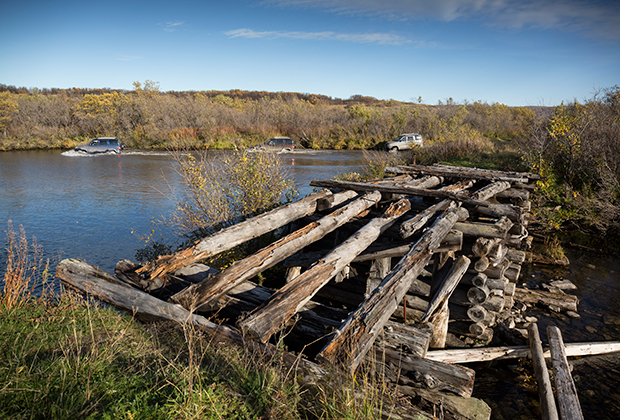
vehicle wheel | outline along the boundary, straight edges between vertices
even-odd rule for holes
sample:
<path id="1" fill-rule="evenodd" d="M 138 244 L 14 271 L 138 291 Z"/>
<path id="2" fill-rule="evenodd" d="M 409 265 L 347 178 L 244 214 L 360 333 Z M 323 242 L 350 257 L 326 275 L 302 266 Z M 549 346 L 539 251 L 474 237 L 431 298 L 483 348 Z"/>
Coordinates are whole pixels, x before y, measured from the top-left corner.
<path id="1" fill-rule="evenodd" d="M 397 152 L 399 150 L 398 147 L 395 146 L 391 148 L 390 151 L 391 152 Z"/>

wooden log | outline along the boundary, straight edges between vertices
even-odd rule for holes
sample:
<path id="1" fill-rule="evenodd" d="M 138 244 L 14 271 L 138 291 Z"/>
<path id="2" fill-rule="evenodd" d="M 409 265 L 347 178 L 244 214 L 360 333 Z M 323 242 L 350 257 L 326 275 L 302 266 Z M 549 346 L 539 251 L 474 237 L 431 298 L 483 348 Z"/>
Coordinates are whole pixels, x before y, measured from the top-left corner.
<path id="1" fill-rule="evenodd" d="M 457 365 L 438 362 L 416 357 L 389 349 L 386 349 L 384 356 L 385 363 L 391 363 L 396 366 L 399 366 L 403 373 L 399 379 L 400 384 L 436 391 L 444 391 L 465 397 L 471 397 L 473 390 L 475 375 L 475 370 Z"/>
<path id="2" fill-rule="evenodd" d="M 483 323 L 479 323 L 473 322 L 475 323 L 470 324 L 469 329 L 470 333 L 471 333 L 476 336 L 481 336 L 486 332 L 487 328 L 487 326 Z"/>
<path id="3" fill-rule="evenodd" d="M 486 274 L 488 278 L 500 278 L 504 277 L 507 271 L 511 264 L 508 260 L 504 260 L 504 262 L 496 266 L 490 265 L 487 268 L 484 272 L 484 274 Z"/>
<path id="4" fill-rule="evenodd" d="M 495 245 L 501 241 L 501 238 L 489 238 L 481 237 L 477 239 L 472 247 L 472 251 L 475 256 L 480 257 L 487 256 Z"/>
<path id="5" fill-rule="evenodd" d="M 485 256 L 481 256 L 474 264 L 474 270 L 478 273 L 484 273 L 488 268 L 490 263 L 487 257 Z"/>
<path id="6" fill-rule="evenodd" d="M 504 298 L 500 296 L 490 296 L 487 300 L 480 304 L 484 307 L 484 308 L 490 311 L 494 312 L 499 313 L 503 311 L 505 307 L 505 298 Z"/>
<path id="7" fill-rule="evenodd" d="M 496 267 L 504 261 L 508 250 L 508 248 L 501 243 L 499 243 L 493 247 L 488 256 L 492 266 Z"/>
<path id="8" fill-rule="evenodd" d="M 464 349 L 436 350 L 428 351 L 426 355 L 426 359 L 441 361 L 447 363 L 470 363 L 531 357 L 531 353 L 528 346 L 503 346 L 501 347 L 487 347 Z M 569 343 L 565 343 L 565 352 L 568 357 L 572 357 L 605 354 L 620 352 L 620 341 L 613 341 L 611 342 Z M 548 347 L 543 354 L 546 359 L 551 357 Z"/>
<path id="9" fill-rule="evenodd" d="M 517 282 L 519 278 L 521 270 L 521 265 L 519 264 L 511 263 L 507 268 L 503 275 L 509 280 L 513 282 Z"/>
<path id="10" fill-rule="evenodd" d="M 514 297 L 515 301 L 521 302 L 532 305 L 554 306 L 569 311 L 577 312 L 578 299 L 575 295 L 562 294 L 536 290 L 525 289 L 517 287 L 515 290 Z"/>
<path id="11" fill-rule="evenodd" d="M 495 320 L 495 316 L 493 312 L 486 310 L 483 306 L 479 305 L 473 305 L 467 309 L 467 314 L 469 318 L 474 322 L 483 324 L 489 327 Z"/>
<path id="12" fill-rule="evenodd" d="M 193 310 L 198 308 L 203 304 L 222 295 L 232 288 L 280 262 L 300 249 L 312 243 L 341 226 L 353 217 L 374 204 L 380 199 L 380 192 L 371 192 L 340 209 L 292 233 L 255 253 L 255 254 L 233 263 L 229 267 L 212 277 L 189 287 L 171 298 L 174 302 L 179 303 L 188 309 Z"/>
<path id="13" fill-rule="evenodd" d="M 514 248 L 509 248 L 505 258 L 509 259 L 512 262 L 517 263 L 521 263 L 525 262 L 526 258 L 526 252 L 520 250 L 512 249 Z"/>
<path id="14" fill-rule="evenodd" d="M 504 278 L 498 279 L 493 279 L 489 278 L 486 283 L 487 287 L 491 290 L 500 290 L 503 292 L 506 288 L 510 284 L 508 279 Z"/>
<path id="15" fill-rule="evenodd" d="M 528 333 L 529 347 L 534 370 L 538 384 L 539 398 L 543 420 L 558 420 L 559 418 L 555 403 L 553 391 L 551 383 L 543 353 L 542 344 L 540 339 L 538 327 L 536 323 L 531 323 L 528 328 Z"/>
<path id="16" fill-rule="evenodd" d="M 331 180 L 324 180 L 320 181 L 311 181 L 310 186 L 327 188 L 344 189 L 359 191 L 379 191 L 383 194 L 402 194 L 411 196 L 430 197 L 444 199 L 449 199 L 460 202 L 467 206 L 484 207 L 491 205 L 488 201 L 482 200 L 475 200 L 470 198 L 464 193 L 456 193 L 446 190 L 437 190 L 398 186 L 382 185 L 374 185 L 370 183 L 358 182 L 351 182 Z"/>
<path id="17" fill-rule="evenodd" d="M 506 198 L 515 200 L 520 201 L 524 201 L 529 200 L 530 196 L 530 191 L 517 188 L 510 188 L 496 194 L 496 198 Z"/>
<path id="18" fill-rule="evenodd" d="M 288 283 L 279 290 L 266 302 L 238 323 L 244 334 L 261 342 L 265 342 L 293 316 L 332 278 L 373 242 L 400 217 L 410 209 L 409 200 L 401 200 L 388 208 L 382 217 L 375 218 L 351 237 L 295 279 Z"/>
<path id="19" fill-rule="evenodd" d="M 515 223 L 523 223 L 526 217 L 527 213 L 522 207 L 506 204 L 498 204 L 490 203 L 485 206 L 476 206 L 470 210 L 472 213 L 498 219 L 502 217 L 506 217 Z"/>
<path id="20" fill-rule="evenodd" d="M 317 211 L 324 211 L 329 209 L 334 208 L 347 201 L 358 197 L 359 195 L 356 191 L 347 190 L 342 192 L 334 194 L 328 195 L 324 197 L 317 199 L 316 207 Z"/>
<path id="21" fill-rule="evenodd" d="M 380 353 L 386 346 L 395 350 L 400 349 L 413 357 L 424 358 L 428 350 L 434 327 L 430 323 L 411 325 L 405 325 L 400 323 L 388 321 L 384 328 L 384 334 L 375 344 L 375 350 Z"/>
<path id="22" fill-rule="evenodd" d="M 515 283 L 511 283 L 509 282 L 506 286 L 504 290 L 504 296 L 505 298 L 509 297 L 513 297 L 515 293 L 516 289 L 516 285 Z"/>
<path id="23" fill-rule="evenodd" d="M 292 266 L 294 267 L 290 267 L 287 269 L 286 280 L 287 283 L 291 281 L 302 273 L 301 272 L 302 267 L 298 266 Z"/>
<path id="24" fill-rule="evenodd" d="M 172 321 L 184 324 L 191 324 L 213 335 L 216 340 L 243 346 L 243 348 L 258 354 L 271 355 L 277 354 L 286 365 L 294 369 L 302 382 L 308 384 L 315 384 L 326 376 L 326 372 L 314 363 L 281 350 L 272 345 L 264 345 L 245 339 L 230 327 L 216 324 L 199 315 L 193 314 L 180 306 L 168 303 L 151 296 L 146 293 L 131 287 L 107 273 L 91 265 L 75 259 L 66 259 L 57 264 L 56 275 L 65 285 L 94 297 L 132 315 L 137 319 L 148 322 L 159 321 Z"/>
<path id="25" fill-rule="evenodd" d="M 485 285 L 481 287 L 475 286 L 470 288 L 467 292 L 467 296 L 469 301 L 473 304 L 481 304 L 487 301 L 489 297 L 490 293 L 490 289 Z"/>
<path id="26" fill-rule="evenodd" d="M 472 194 L 471 198 L 479 200 L 487 200 L 493 197 L 497 194 L 508 189 L 511 185 L 510 182 L 504 181 L 498 181 L 489 184 L 482 188 Z"/>
<path id="27" fill-rule="evenodd" d="M 428 390 L 403 385 L 399 385 L 395 388 L 399 393 L 411 397 L 415 403 L 417 408 L 427 412 L 440 413 L 442 417 L 434 417 L 434 419 L 440 418 L 444 420 L 491 420 L 491 409 L 485 401 L 473 397 L 467 398 L 441 392 L 435 392 Z"/>
<path id="28" fill-rule="evenodd" d="M 404 239 L 408 238 L 423 227 L 434 214 L 452 207 L 456 207 L 456 203 L 454 201 L 445 199 L 441 201 L 416 215 L 412 218 L 404 222 L 400 225 L 399 232 L 400 236 Z"/>
<path id="29" fill-rule="evenodd" d="M 366 293 L 369 294 L 377 287 L 389 272 L 391 268 L 391 258 L 387 257 L 373 260 L 372 261 L 369 271 L 369 275 L 367 280 L 367 284 Z"/>
<path id="30" fill-rule="evenodd" d="M 469 267 L 470 261 L 467 257 L 461 256 L 451 267 L 443 278 L 439 279 L 439 283 L 426 311 L 422 318 L 422 322 L 426 322 L 437 308 L 444 306 L 447 312 L 447 304 L 450 297 L 463 276 Z"/>
<path id="31" fill-rule="evenodd" d="M 192 247 L 183 250 L 173 255 L 161 256 L 155 262 L 147 264 L 137 271 L 146 275 L 151 279 L 168 273 L 172 273 L 181 268 L 190 264 L 210 257 L 231 249 L 243 243 L 286 225 L 291 222 L 315 212 L 318 200 L 333 194 L 327 190 L 323 190 L 316 193 L 311 194 L 300 200 L 280 207 L 237 224 L 221 230 L 214 234 L 202 240 Z"/>
<path id="32" fill-rule="evenodd" d="M 433 224 L 391 271 L 378 288 L 353 312 L 336 333 L 327 346 L 317 355 L 317 359 L 326 362 L 338 363 L 352 371 L 356 369 L 373 343 L 377 335 L 403 298 L 414 280 L 427 264 L 431 257 L 433 252 L 440 244 L 444 236 L 450 231 L 457 220 L 468 217 L 467 211 L 463 209 L 449 209 L 441 216 L 437 218 Z"/>
<path id="33" fill-rule="evenodd" d="M 461 231 L 465 237 L 474 237 L 497 238 L 505 238 L 508 230 L 512 226 L 505 223 L 497 224 L 499 223 L 492 224 L 476 222 L 471 222 L 459 222 L 455 224 L 454 229 Z M 503 223 L 505 219 L 501 219 Z"/>
<path id="34" fill-rule="evenodd" d="M 464 322 L 454 321 L 449 323 L 449 331 L 457 335 L 462 335 L 476 339 L 480 341 L 488 343 L 493 339 L 494 331 L 492 328 L 487 328 L 480 334 L 475 334 L 470 331 L 471 322 Z"/>
<path id="35" fill-rule="evenodd" d="M 583 416 L 576 389 L 570 371 L 560 329 L 555 326 L 548 326 L 547 331 L 552 362 L 559 414 L 562 419 L 583 419 Z"/>
<path id="36" fill-rule="evenodd" d="M 498 181 L 517 182 L 528 183 L 531 174 L 499 171 L 483 170 L 476 168 L 455 167 L 434 165 L 435 166 L 413 165 L 406 165 L 408 166 L 386 167 L 385 172 L 393 174 L 407 174 L 432 175 L 458 178 L 477 179 L 481 180 Z"/>
<path id="37" fill-rule="evenodd" d="M 400 258 L 406 254 L 411 248 L 412 244 L 411 242 L 381 243 L 372 245 L 354 259 L 353 262 L 361 262 L 374 260 L 384 258 Z M 325 252 L 308 252 L 304 253 L 298 253 L 286 259 L 282 262 L 282 266 L 287 267 L 295 266 L 308 267 L 325 255 Z M 461 250 L 463 241 L 462 232 L 451 230 L 444 238 L 442 242 L 435 252 L 439 252 L 456 251 Z"/>
<path id="38" fill-rule="evenodd" d="M 426 318 L 425 317 L 429 310 L 422 316 L 421 322 L 428 320 L 434 327 L 433 335 L 429 345 L 430 348 L 445 348 L 448 331 L 448 327 L 450 316 L 450 312 L 447 299 L 440 304 L 440 305 L 431 315 Z"/>

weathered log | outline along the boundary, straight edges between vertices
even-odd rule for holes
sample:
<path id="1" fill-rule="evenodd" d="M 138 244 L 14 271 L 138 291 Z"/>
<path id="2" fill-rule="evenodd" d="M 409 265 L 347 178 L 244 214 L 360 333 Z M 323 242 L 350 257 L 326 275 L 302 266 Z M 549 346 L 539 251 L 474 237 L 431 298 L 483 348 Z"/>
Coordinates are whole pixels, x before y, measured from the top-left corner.
<path id="1" fill-rule="evenodd" d="M 481 256 L 474 264 L 474 270 L 478 273 L 484 273 L 488 268 L 490 263 L 487 257 L 485 256 Z"/>
<path id="2" fill-rule="evenodd" d="M 499 243 L 493 247 L 488 256 L 492 266 L 496 267 L 504 261 L 508 250 L 508 248 L 501 243 Z"/>
<path id="3" fill-rule="evenodd" d="M 490 289 L 485 285 L 481 287 L 474 286 L 470 288 L 467 292 L 467 296 L 469 301 L 473 304 L 481 304 L 487 301 L 489 297 L 490 293 Z"/>
<path id="4" fill-rule="evenodd" d="M 499 313 L 503 311 L 505 307 L 505 298 L 500 296 L 490 296 L 487 300 L 480 304 L 484 307 L 484 308 L 490 311 L 494 312 Z"/>
<path id="5" fill-rule="evenodd" d="M 296 369 L 300 379 L 307 384 L 315 383 L 326 375 L 325 371 L 314 363 L 277 349 L 273 345 L 256 343 L 250 340 L 246 340 L 233 329 L 223 325 L 218 325 L 199 315 L 193 314 L 180 306 L 168 303 L 147 294 L 128 285 L 97 268 L 81 261 L 73 259 L 65 259 L 58 264 L 56 270 L 56 276 L 66 285 L 79 291 L 95 297 L 121 310 L 129 313 L 137 319 L 148 322 L 155 321 L 172 321 L 184 324 L 191 324 L 215 336 L 217 340 L 221 340 L 243 346 L 243 348 L 262 354 L 278 354 L 286 365 Z"/>
<path id="6" fill-rule="evenodd" d="M 298 277 L 285 285 L 279 290 L 266 302 L 251 313 L 238 324 L 245 334 L 261 342 L 266 342 L 272 334 L 278 330 L 314 296 L 316 292 L 373 242 L 400 217 L 410 209 L 409 200 L 402 200 L 391 205 L 385 212 L 383 216 L 373 219 L 369 223 Z"/>
<path id="7" fill-rule="evenodd" d="M 513 282 L 517 282 L 519 278 L 521 271 L 521 265 L 519 264 L 511 263 L 507 268 L 503 275 L 509 280 Z"/>
<path id="8" fill-rule="evenodd" d="M 471 324 L 470 323 L 469 330 L 473 335 L 477 336 L 481 336 L 486 332 L 487 328 L 487 326 L 483 323 L 477 323 L 475 322 Z"/>
<path id="9" fill-rule="evenodd" d="M 449 323 L 449 331 L 457 335 L 462 335 L 470 337 L 479 340 L 479 341 L 488 343 L 493 339 L 494 331 L 492 328 L 487 328 L 480 334 L 475 334 L 470 331 L 471 322 L 464 322 L 454 321 Z"/>
<path id="10" fill-rule="evenodd" d="M 408 354 L 395 351 L 387 348 L 382 356 L 387 364 L 391 363 L 399 367 L 402 373 L 399 379 L 399 383 L 403 385 L 413 386 L 418 388 L 449 392 L 453 394 L 465 397 L 471 397 L 473 390 L 475 375 L 475 370 L 454 364 L 448 364 L 415 357 Z"/>
<path id="11" fill-rule="evenodd" d="M 366 293 L 368 294 L 372 292 L 381 282 L 389 272 L 391 268 L 391 257 L 376 259 L 372 260 L 367 281 L 367 286 Z"/>
<path id="12" fill-rule="evenodd" d="M 435 213 L 446 210 L 451 207 L 456 207 L 456 203 L 454 201 L 445 199 L 435 204 L 408 220 L 402 223 L 399 230 L 400 236 L 404 239 L 409 237 L 422 228 Z"/>
<path id="13" fill-rule="evenodd" d="M 522 302 L 528 304 L 534 305 L 538 304 L 546 306 L 551 306 L 558 307 L 565 310 L 577 312 L 578 298 L 573 295 L 563 294 L 534 290 L 525 289 L 517 287 L 514 294 L 515 301 Z"/>
<path id="14" fill-rule="evenodd" d="M 293 221 L 316 212 L 317 200 L 333 194 L 327 190 L 323 190 L 316 193 L 311 194 L 300 200 L 280 207 L 224 229 L 202 240 L 192 247 L 183 250 L 173 255 L 159 257 L 157 261 L 143 266 L 138 272 L 146 274 L 152 279 L 177 270 L 182 267 L 231 249 L 238 245 L 281 227 Z"/>
<path id="15" fill-rule="evenodd" d="M 433 252 L 440 244 L 442 239 L 452 228 L 456 221 L 468 217 L 467 211 L 463 209 L 450 209 L 440 216 L 392 270 L 384 280 L 343 324 L 329 343 L 317 356 L 317 360 L 334 362 L 339 361 L 341 366 L 348 367 L 351 371 L 355 370 L 373 343 L 378 333 L 402 300 L 413 281 L 427 264 Z"/>
<path id="16" fill-rule="evenodd" d="M 506 257 L 508 259 L 512 262 L 517 263 L 521 263 L 525 262 L 526 258 L 526 252 L 519 250 L 509 248 Z"/>
<path id="17" fill-rule="evenodd" d="M 171 298 L 175 302 L 179 303 L 190 310 L 197 309 L 203 304 L 222 295 L 232 288 L 280 262 L 300 249 L 312 243 L 341 226 L 353 217 L 374 204 L 380 199 L 380 192 L 371 192 L 340 209 L 294 232 L 262 249 L 250 256 L 235 262 L 225 269 L 211 278 L 207 279 L 196 285 L 191 286 Z"/>
<path id="18" fill-rule="evenodd" d="M 504 291 L 509 284 L 510 284 L 508 279 L 504 278 L 498 279 L 492 278 L 488 278 L 486 284 L 487 287 L 491 290 L 499 290 Z"/>
<path id="19" fill-rule="evenodd" d="M 531 357 L 531 353 L 528 346 L 503 346 L 501 347 L 487 347 L 464 349 L 436 350 L 428 351 L 426 355 L 426 359 L 441 361 L 447 363 L 469 363 Z M 568 357 L 582 356 L 604 354 L 620 352 L 620 341 L 613 341 L 611 342 L 569 343 L 565 343 L 565 352 Z M 546 359 L 551 357 L 548 347 L 543 355 Z"/>
<path id="20" fill-rule="evenodd" d="M 430 412 L 436 412 L 439 408 L 443 420 L 490 420 L 491 416 L 491 409 L 485 401 L 477 398 L 469 398 L 428 390 L 403 385 L 399 385 L 396 389 L 400 393 L 411 397 L 416 406 L 423 410 Z"/>
<path id="21" fill-rule="evenodd" d="M 501 241 L 501 238 L 489 238 L 479 237 L 475 242 L 472 247 L 472 251 L 475 256 L 480 257 L 487 256 L 495 245 Z"/>
<path id="22" fill-rule="evenodd" d="M 301 268 L 303 267 L 297 266 L 291 266 L 293 267 L 288 267 L 286 277 L 286 282 L 288 283 L 301 274 Z"/>
<path id="23" fill-rule="evenodd" d="M 484 170 L 476 168 L 471 168 L 455 167 L 436 165 L 432 166 L 418 165 L 407 165 L 409 166 L 386 167 L 385 172 L 393 174 L 408 174 L 431 175 L 459 178 L 476 179 L 482 180 L 516 182 L 528 183 L 532 174 L 511 172 Z"/>
<path id="24" fill-rule="evenodd" d="M 450 297 L 466 271 L 469 267 L 470 261 L 467 257 L 461 256 L 451 267 L 444 277 L 439 280 L 436 293 L 432 297 L 428 307 L 421 321 L 425 322 L 433 313 L 437 308 L 444 306 L 447 311 L 447 304 Z"/>
<path id="25" fill-rule="evenodd" d="M 502 263 L 496 266 L 490 265 L 487 268 L 484 272 L 485 276 L 486 274 L 488 278 L 501 278 L 505 276 L 506 272 L 510 266 L 511 265 L 510 261 L 506 260 L 505 259 Z"/>
<path id="26" fill-rule="evenodd" d="M 412 196 L 429 197 L 444 199 L 449 199 L 463 203 L 464 205 L 471 206 L 485 207 L 491 205 L 488 201 L 482 200 L 476 200 L 469 198 L 465 193 L 456 193 L 446 190 L 436 190 L 411 187 L 384 185 L 374 185 L 370 183 L 358 182 L 351 182 L 331 180 L 324 180 L 320 181 L 311 181 L 309 186 L 319 187 L 341 189 L 347 189 L 357 191 L 379 191 L 383 194 L 400 194 Z"/>
<path id="27" fill-rule="evenodd" d="M 496 194 L 496 198 L 506 198 L 520 201 L 524 201 L 529 200 L 530 196 L 530 191 L 517 188 L 510 188 Z"/>
<path id="28" fill-rule="evenodd" d="M 515 293 L 516 289 L 516 283 L 513 283 L 509 282 L 504 289 L 504 294 L 503 294 L 505 298 L 509 297 L 513 297 Z"/>
<path id="29" fill-rule="evenodd" d="M 504 181 L 498 181 L 490 184 L 480 189 L 472 194 L 471 197 L 472 199 L 483 200 L 487 200 L 493 197 L 499 193 L 506 190 L 511 186 L 510 182 Z"/>
<path id="30" fill-rule="evenodd" d="M 571 375 L 564 346 L 560 329 L 555 326 L 548 326 L 547 331 L 551 356 L 558 407 L 559 414 L 563 420 L 583 419 L 583 416 L 577 393 L 573 379 Z"/>
<path id="31" fill-rule="evenodd" d="M 384 334 L 375 343 L 375 354 L 382 352 L 385 346 L 395 350 L 400 349 L 413 357 L 425 358 L 433 332 L 433 325 L 429 323 L 410 325 L 405 325 L 400 323 L 388 321 L 384 328 Z"/>
<path id="32" fill-rule="evenodd" d="M 543 420 L 559 420 L 552 387 L 543 353 L 542 344 L 540 339 L 538 327 L 536 323 L 532 323 L 528 328 L 529 347 L 534 370 L 538 384 L 539 398 Z"/>
<path id="33" fill-rule="evenodd" d="M 445 348 L 448 331 L 448 327 L 450 316 L 450 311 L 448 305 L 448 301 L 446 300 L 441 302 L 439 307 L 426 318 L 425 317 L 428 312 L 428 308 L 420 321 L 427 321 L 434 325 L 434 330 L 432 338 L 429 344 L 430 348 Z"/>
<path id="34" fill-rule="evenodd" d="M 454 229 L 462 231 L 465 237 L 474 237 L 497 238 L 505 238 L 508 231 L 512 225 L 509 218 L 502 218 L 497 223 L 493 224 L 474 222 L 459 222 L 455 224 Z"/>
<path id="35" fill-rule="evenodd" d="M 395 243 L 393 242 L 386 244 L 381 243 L 369 246 L 366 250 L 356 257 L 352 262 L 359 262 L 368 261 L 385 258 L 400 258 L 406 254 L 411 248 L 413 242 L 401 242 Z M 282 266 L 287 267 L 295 266 L 308 267 L 325 255 L 325 252 L 307 252 L 303 253 L 298 253 L 286 259 L 282 262 Z M 444 238 L 442 242 L 435 252 L 457 251 L 462 249 L 463 237 L 462 232 L 451 230 Z"/>
<path id="36" fill-rule="evenodd" d="M 521 207 L 508 204 L 499 204 L 489 203 L 488 205 L 482 206 L 477 206 L 471 209 L 471 213 L 498 219 L 502 217 L 506 217 L 515 223 L 523 223 L 527 215 L 527 211 Z"/>
<path id="37" fill-rule="evenodd" d="M 324 211 L 336 207 L 341 204 L 347 201 L 355 198 L 359 195 L 356 191 L 346 190 L 336 194 L 328 195 L 325 197 L 317 199 L 316 210 L 319 211 Z"/>
<path id="38" fill-rule="evenodd" d="M 486 310 L 483 306 L 479 305 L 474 305 L 467 309 L 467 314 L 469 318 L 474 322 L 483 324 L 489 327 L 495 320 L 495 316 L 493 312 Z"/>

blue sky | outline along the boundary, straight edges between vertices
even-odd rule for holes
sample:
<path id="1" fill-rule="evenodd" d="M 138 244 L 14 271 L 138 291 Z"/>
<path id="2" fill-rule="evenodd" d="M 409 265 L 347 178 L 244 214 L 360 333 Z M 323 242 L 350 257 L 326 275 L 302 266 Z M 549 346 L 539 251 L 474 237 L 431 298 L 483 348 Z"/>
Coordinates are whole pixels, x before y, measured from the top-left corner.
<path id="1" fill-rule="evenodd" d="M 4 0 L 0 6 L 0 84 L 44 88 L 98 88 L 131 89 L 134 81 L 156 80 L 162 91 L 239 89 L 315 93 L 344 99 L 356 94 L 388 99 L 436 104 L 440 100 L 498 102 L 510 105 L 556 105 L 564 101 L 590 99 L 596 90 L 620 84 L 620 1 L 543 0 L 278 0 L 164 1 L 76 1 Z"/>

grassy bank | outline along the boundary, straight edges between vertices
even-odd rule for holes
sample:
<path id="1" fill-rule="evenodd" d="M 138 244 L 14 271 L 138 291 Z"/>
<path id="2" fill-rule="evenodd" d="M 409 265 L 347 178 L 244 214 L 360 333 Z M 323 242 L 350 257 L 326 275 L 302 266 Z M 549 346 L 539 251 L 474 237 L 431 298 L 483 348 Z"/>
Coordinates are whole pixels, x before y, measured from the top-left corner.
<path id="1" fill-rule="evenodd" d="M 265 359 L 241 348 L 224 345 L 190 326 L 169 323 L 143 324 L 127 315 L 67 291 L 58 296 L 45 292 L 39 296 L 33 296 L 34 286 L 46 278 L 32 246 L 26 242 L 23 230 L 17 234 L 9 228 L 9 260 L 5 272 L 0 304 L 0 418 L 21 419 L 304 419 L 352 419 L 375 418 L 375 409 L 381 405 L 382 386 L 356 377 L 343 384 L 302 388 L 295 375 L 276 357 Z M 362 398 L 352 398 L 353 390 L 362 392 Z"/>

